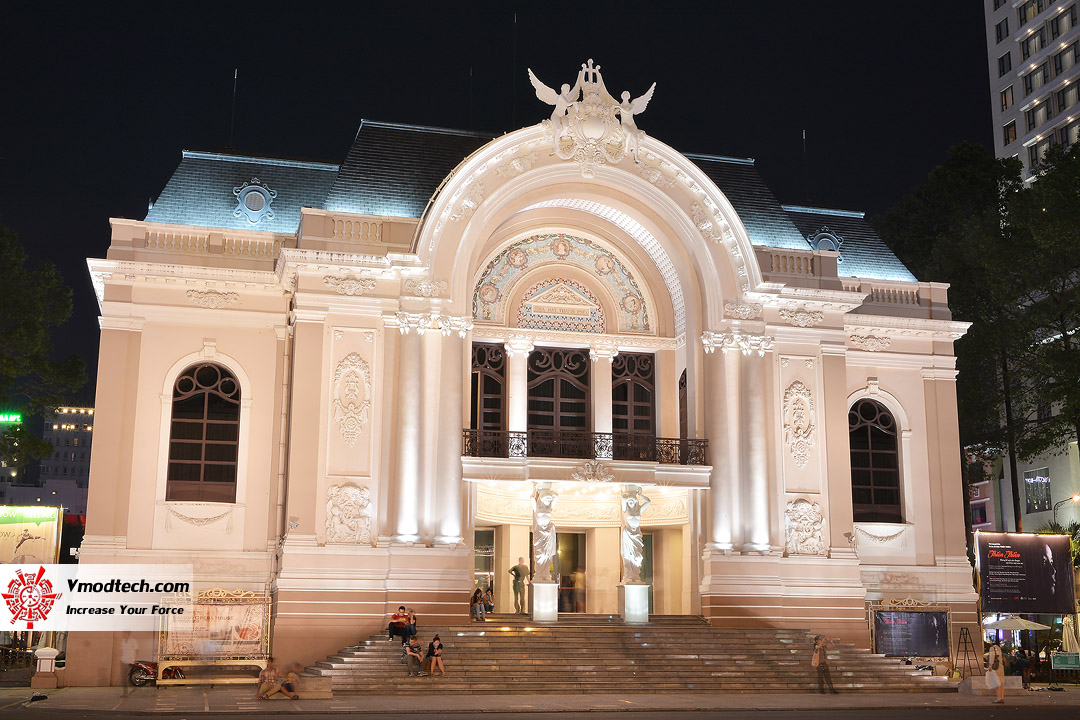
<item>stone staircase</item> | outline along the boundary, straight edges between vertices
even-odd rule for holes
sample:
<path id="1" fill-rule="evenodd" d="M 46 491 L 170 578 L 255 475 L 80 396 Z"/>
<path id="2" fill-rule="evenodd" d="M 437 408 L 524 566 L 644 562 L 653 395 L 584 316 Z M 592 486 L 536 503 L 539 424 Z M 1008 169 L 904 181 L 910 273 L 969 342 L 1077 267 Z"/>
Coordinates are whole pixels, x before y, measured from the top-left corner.
<path id="1" fill-rule="evenodd" d="M 377 635 L 307 668 L 307 674 L 331 678 L 333 693 L 413 694 L 427 690 L 444 694 L 678 692 L 784 693 L 817 691 L 816 670 L 810 666 L 813 634 L 805 630 L 712 628 L 702 617 L 652 615 L 649 625 L 627 625 L 618 616 L 566 614 L 555 624 L 533 624 L 523 615 L 490 615 L 487 622 L 420 628 L 420 638 L 424 651 L 434 634 L 441 635 L 447 676 L 410 678 L 400 659 L 400 642 Z M 830 674 L 839 692 L 956 692 L 955 684 L 896 660 L 838 643 L 829 653 Z"/>

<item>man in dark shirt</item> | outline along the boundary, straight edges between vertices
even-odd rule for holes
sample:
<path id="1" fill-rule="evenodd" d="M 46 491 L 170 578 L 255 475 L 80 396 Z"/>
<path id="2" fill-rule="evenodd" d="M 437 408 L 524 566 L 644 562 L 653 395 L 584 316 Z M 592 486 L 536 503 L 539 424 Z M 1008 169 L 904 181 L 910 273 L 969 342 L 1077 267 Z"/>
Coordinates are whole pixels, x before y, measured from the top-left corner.
<path id="1" fill-rule="evenodd" d="M 418 676 L 425 676 L 429 674 L 423 670 L 422 664 L 423 660 L 421 646 L 418 637 L 414 636 L 409 639 L 409 643 L 404 646 L 407 660 L 409 677 Z"/>
<path id="2" fill-rule="evenodd" d="M 508 571 L 513 577 L 513 586 L 515 610 L 516 613 L 523 613 L 526 605 L 525 598 L 525 582 L 529 572 L 528 568 L 523 557 L 519 557 L 519 563 Z"/>

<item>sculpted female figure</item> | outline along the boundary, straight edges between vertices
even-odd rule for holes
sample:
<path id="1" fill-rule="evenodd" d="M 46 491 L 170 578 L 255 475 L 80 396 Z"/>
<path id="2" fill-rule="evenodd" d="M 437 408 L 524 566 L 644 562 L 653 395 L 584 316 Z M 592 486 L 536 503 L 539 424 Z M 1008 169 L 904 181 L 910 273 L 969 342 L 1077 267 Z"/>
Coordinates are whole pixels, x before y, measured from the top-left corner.
<path id="1" fill-rule="evenodd" d="M 533 496 L 533 539 L 534 571 L 533 582 L 554 582 L 553 563 L 557 551 L 556 532 L 552 517 L 558 495 L 551 487 L 550 483 L 538 483 Z"/>
<path id="2" fill-rule="evenodd" d="M 641 533 L 641 513 L 650 505 L 651 500 L 642 494 L 639 485 L 625 485 L 623 489 L 621 504 L 622 508 L 621 551 L 623 563 L 623 584 L 641 583 L 641 571 L 644 557 L 644 543 Z"/>

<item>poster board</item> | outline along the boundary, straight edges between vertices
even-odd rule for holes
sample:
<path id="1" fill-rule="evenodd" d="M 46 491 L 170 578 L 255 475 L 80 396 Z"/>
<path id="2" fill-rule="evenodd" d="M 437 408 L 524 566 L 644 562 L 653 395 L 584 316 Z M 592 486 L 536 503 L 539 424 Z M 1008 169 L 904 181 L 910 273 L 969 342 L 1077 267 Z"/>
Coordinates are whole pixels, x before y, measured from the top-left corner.
<path id="1" fill-rule="evenodd" d="M 1066 535 L 1019 533 L 992 533 L 978 531 L 976 535 L 976 558 L 983 613 L 1037 614 L 1072 614 L 1076 612 L 1073 582 L 1073 568 L 1070 537 Z"/>
<path id="2" fill-rule="evenodd" d="M 913 603 L 896 604 L 871 605 L 872 637 L 874 652 L 890 657 L 911 657 L 944 658 L 950 656 L 950 612 L 947 606 L 932 604 L 921 605 Z"/>
<path id="3" fill-rule="evenodd" d="M 36 506 L 0 506 L 0 563 L 25 565 L 44 564 L 52 564 L 58 561 L 61 515 L 60 508 Z"/>
<path id="4" fill-rule="evenodd" d="M 219 588 L 199 592 L 192 596 L 180 596 L 166 602 L 170 605 L 183 607 L 190 620 L 182 622 L 170 615 L 163 616 L 159 630 L 158 643 L 158 660 L 159 676 L 165 668 L 200 665 L 220 668 L 250 666 L 263 668 L 270 655 L 270 596 L 245 590 L 227 591 Z M 191 679 L 175 680 L 159 679 L 159 683 L 225 682 L 253 682 L 257 678 L 237 677 L 224 679 L 210 675 L 195 681 Z"/>

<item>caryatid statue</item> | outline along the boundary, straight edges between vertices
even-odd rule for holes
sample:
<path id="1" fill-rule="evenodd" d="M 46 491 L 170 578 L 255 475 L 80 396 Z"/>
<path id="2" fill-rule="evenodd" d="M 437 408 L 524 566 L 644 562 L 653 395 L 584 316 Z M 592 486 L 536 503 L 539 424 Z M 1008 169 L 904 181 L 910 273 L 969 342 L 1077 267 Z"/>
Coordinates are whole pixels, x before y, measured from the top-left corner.
<path id="1" fill-rule="evenodd" d="M 552 489 L 551 483 L 538 483 L 532 498 L 533 504 L 533 555 L 534 563 L 533 582 L 557 582 L 552 569 L 557 550 L 556 529 L 553 522 L 553 512 L 559 495 Z"/>
<path id="2" fill-rule="evenodd" d="M 622 580 L 624 584 L 638 584 L 642 582 L 641 573 L 644 557 L 644 543 L 641 532 L 641 513 L 652 503 L 648 497 L 642 494 L 640 486 L 634 485 L 624 485 L 621 500 L 622 516 L 621 539 L 621 549 L 623 568 L 623 576 Z"/>

